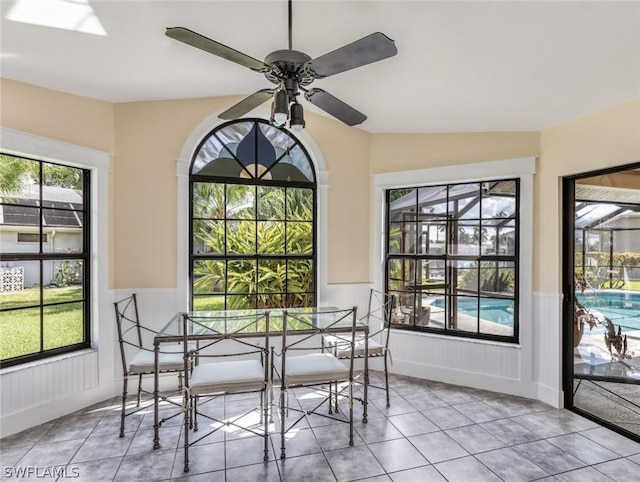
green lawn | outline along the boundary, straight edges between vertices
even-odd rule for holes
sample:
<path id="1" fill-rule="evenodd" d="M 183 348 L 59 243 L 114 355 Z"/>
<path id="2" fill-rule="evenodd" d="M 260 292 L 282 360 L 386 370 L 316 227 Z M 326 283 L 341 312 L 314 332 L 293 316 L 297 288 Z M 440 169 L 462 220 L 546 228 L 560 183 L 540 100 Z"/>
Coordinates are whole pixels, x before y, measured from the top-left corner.
<path id="1" fill-rule="evenodd" d="M 39 288 L 29 288 L 17 293 L 0 294 L 0 305 L 2 309 L 13 308 L 23 308 L 15 310 L 0 312 L 0 356 L 1 360 L 38 352 L 40 348 L 40 341 L 42 337 L 44 350 L 52 349 L 82 342 L 84 329 L 83 316 L 82 287 L 73 286 L 62 288 L 44 288 L 44 303 L 49 304 L 78 300 L 78 302 L 54 306 L 44 306 L 43 311 L 43 328 L 41 338 L 40 315 L 40 310 L 37 306 L 40 298 Z"/>

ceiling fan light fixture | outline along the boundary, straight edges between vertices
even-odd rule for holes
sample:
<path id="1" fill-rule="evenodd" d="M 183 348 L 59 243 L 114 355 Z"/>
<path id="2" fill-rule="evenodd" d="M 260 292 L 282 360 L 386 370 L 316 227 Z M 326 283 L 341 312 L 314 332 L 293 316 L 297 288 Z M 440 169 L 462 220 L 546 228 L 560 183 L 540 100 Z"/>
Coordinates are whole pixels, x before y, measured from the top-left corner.
<path id="1" fill-rule="evenodd" d="M 305 126 L 304 113 L 302 105 L 296 101 L 291 106 L 291 114 L 290 127 L 293 131 L 298 132 L 302 130 Z"/>
<path id="2" fill-rule="evenodd" d="M 288 96 L 284 90 L 278 90 L 274 95 L 274 99 L 272 107 L 272 115 L 274 122 L 277 126 L 281 126 L 285 124 L 289 116 L 288 107 Z"/>

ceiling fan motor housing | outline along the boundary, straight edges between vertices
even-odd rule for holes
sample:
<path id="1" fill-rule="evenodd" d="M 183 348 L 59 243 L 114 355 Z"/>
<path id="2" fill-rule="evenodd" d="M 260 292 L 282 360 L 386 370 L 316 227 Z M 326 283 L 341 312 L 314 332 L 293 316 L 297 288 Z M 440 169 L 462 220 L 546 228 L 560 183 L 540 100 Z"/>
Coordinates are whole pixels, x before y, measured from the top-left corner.
<path id="1" fill-rule="evenodd" d="M 313 75 L 307 68 L 307 64 L 311 61 L 311 57 L 302 52 L 294 50 L 278 50 L 268 54 L 265 58 L 264 63 L 273 69 L 265 73 L 265 77 L 272 83 L 279 85 L 284 81 L 287 92 L 291 97 L 297 95 L 297 87 L 309 85 L 314 79 Z"/>

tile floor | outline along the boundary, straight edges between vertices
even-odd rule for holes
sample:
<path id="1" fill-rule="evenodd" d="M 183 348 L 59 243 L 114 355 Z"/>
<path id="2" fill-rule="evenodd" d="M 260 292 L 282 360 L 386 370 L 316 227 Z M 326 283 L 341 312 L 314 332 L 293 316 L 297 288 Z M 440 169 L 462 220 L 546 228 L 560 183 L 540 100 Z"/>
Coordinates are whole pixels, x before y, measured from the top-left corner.
<path id="1" fill-rule="evenodd" d="M 323 417 L 313 416 L 294 427 L 288 437 L 286 460 L 279 460 L 279 435 L 272 435 L 270 461 L 262 463 L 261 438 L 223 430 L 194 446 L 190 452 L 190 473 L 183 473 L 183 453 L 180 447 L 181 430 L 179 416 L 168 422 L 161 429 L 161 449 L 152 451 L 153 411 L 147 410 L 127 418 L 126 437 L 119 438 L 118 398 L 111 400 L 1 440 L 1 477 L 8 480 L 165 481 L 326 481 L 430 481 L 471 482 L 494 481 L 552 481 L 575 482 L 605 481 L 640 482 L 640 445 L 568 411 L 555 409 L 536 401 L 453 385 L 393 375 L 391 407 L 387 409 L 381 390 L 370 390 L 369 423 L 356 422 L 354 447 L 348 447 L 348 426 Z M 251 401 L 244 398 L 210 406 L 212 411 L 235 410 Z M 304 406 L 313 402 L 313 393 L 305 391 L 299 402 Z"/>

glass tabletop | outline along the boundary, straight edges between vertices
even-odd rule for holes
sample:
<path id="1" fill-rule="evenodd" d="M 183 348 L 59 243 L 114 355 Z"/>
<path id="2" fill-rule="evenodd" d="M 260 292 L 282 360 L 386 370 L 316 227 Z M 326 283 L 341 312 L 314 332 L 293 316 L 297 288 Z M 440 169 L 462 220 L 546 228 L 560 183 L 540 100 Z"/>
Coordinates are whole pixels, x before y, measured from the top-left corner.
<path id="1" fill-rule="evenodd" d="M 305 332 L 327 329 L 335 331 L 347 331 L 351 329 L 352 323 L 352 309 L 340 309 L 333 307 L 307 307 L 309 308 L 231 310 L 203 311 L 180 312 L 175 314 L 167 324 L 156 334 L 156 339 L 183 337 L 183 330 L 186 316 L 187 335 L 191 337 L 206 336 L 221 336 L 228 335 L 247 336 L 264 333 L 268 318 L 270 334 L 282 333 L 284 312 L 288 313 L 287 332 Z M 362 321 L 356 320 L 356 331 L 362 331 L 367 329 L 367 325 Z"/>

